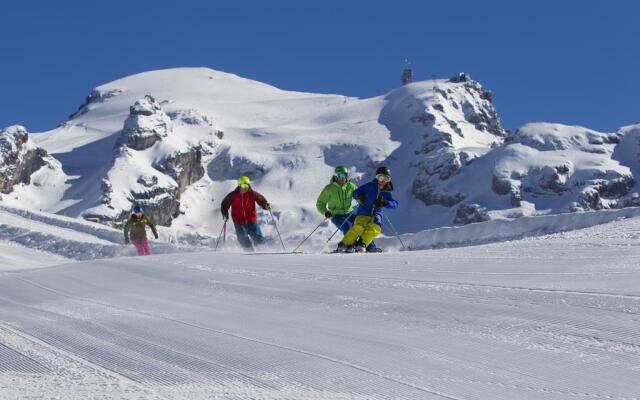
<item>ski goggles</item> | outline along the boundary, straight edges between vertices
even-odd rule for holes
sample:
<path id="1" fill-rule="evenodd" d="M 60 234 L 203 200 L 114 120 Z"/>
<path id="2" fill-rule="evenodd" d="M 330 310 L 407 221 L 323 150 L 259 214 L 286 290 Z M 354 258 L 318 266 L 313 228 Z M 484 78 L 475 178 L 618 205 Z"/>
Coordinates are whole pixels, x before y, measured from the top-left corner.
<path id="1" fill-rule="evenodd" d="M 378 182 L 387 183 L 391 181 L 391 177 L 387 175 L 383 174 L 377 174 L 376 177 L 375 177 Z"/>
<path id="2" fill-rule="evenodd" d="M 348 175 L 344 173 L 339 173 L 335 174 L 335 176 L 337 179 L 347 179 Z"/>

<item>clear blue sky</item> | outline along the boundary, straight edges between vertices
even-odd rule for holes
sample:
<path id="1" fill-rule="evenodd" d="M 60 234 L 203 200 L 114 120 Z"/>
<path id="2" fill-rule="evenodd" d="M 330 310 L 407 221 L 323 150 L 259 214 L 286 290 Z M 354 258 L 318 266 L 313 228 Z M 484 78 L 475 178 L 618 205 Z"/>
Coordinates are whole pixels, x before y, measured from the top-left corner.
<path id="1" fill-rule="evenodd" d="M 403 58 L 411 59 L 416 79 L 427 79 L 433 74 L 444 78 L 464 70 L 493 92 L 498 110 L 506 127 L 515 128 L 528 121 L 547 121 L 582 125 L 601 130 L 613 130 L 622 125 L 640 122 L 640 1 L 547 1 L 345 1 L 159 1 L 20 1 L 3 2 L 0 18 L 0 127 L 18 123 L 35 132 L 53 128 L 76 109 L 93 87 L 130 74 L 155 69 L 183 66 L 205 66 L 258 80 L 286 89 L 367 97 L 398 86 Z"/>

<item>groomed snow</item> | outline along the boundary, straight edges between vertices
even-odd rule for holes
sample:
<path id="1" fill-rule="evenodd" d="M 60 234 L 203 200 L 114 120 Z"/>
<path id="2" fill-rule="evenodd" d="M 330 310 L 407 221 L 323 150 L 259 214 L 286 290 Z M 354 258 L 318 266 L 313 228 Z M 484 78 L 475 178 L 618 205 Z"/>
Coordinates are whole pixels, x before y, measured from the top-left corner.
<path id="1" fill-rule="evenodd" d="M 2 399 L 366 399 L 637 399 L 640 374 L 640 246 L 640 219 L 634 218 L 585 229 L 509 242 L 463 248 L 368 255 L 249 255 L 207 252 L 78 262 L 49 268 L 0 274 L 0 394 Z"/>
<path id="2" fill-rule="evenodd" d="M 60 216 L 53 214 L 31 211 L 24 209 L 0 206 L 0 245 L 7 250 L 0 255 L 0 272 L 7 270 L 26 269 L 55 265 L 76 260 L 84 260 L 128 256 L 135 255 L 135 250 L 130 246 L 125 246 L 123 232 L 112 228 L 78 219 Z M 153 241 L 154 252 L 159 253 L 198 251 L 197 247 L 185 247 L 171 244 L 164 241 Z"/>

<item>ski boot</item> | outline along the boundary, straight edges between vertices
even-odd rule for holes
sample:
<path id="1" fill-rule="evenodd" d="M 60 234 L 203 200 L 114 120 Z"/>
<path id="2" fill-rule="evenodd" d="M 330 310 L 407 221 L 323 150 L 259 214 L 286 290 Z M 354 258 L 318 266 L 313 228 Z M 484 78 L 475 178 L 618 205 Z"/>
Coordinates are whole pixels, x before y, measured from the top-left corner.
<path id="1" fill-rule="evenodd" d="M 344 244 L 341 242 L 339 242 L 337 247 L 334 253 L 348 253 L 351 246 L 348 246 Z"/>
<path id="2" fill-rule="evenodd" d="M 366 250 L 365 246 L 361 244 L 357 244 L 352 248 L 354 248 L 354 252 L 361 253 L 365 252 Z"/>
<path id="3" fill-rule="evenodd" d="M 362 241 L 360 240 L 362 239 L 358 239 L 354 246 L 354 251 L 360 253 L 362 253 L 366 251 L 366 247 Z"/>

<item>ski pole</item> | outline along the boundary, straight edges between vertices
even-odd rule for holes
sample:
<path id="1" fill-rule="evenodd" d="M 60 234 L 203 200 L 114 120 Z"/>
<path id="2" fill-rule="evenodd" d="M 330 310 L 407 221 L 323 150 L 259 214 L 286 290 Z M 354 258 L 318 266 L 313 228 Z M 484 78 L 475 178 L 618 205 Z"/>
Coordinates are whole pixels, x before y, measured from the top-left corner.
<path id="1" fill-rule="evenodd" d="M 298 248 L 308 239 L 312 236 L 315 231 L 329 218 L 325 218 L 324 220 L 320 222 L 317 226 L 309 235 L 305 237 L 301 243 L 291 252 L 293 252 L 295 253 Z"/>
<path id="2" fill-rule="evenodd" d="M 216 243 L 214 251 L 217 251 L 219 245 L 220 239 L 223 235 L 223 231 L 226 232 L 226 220 L 224 220 L 224 222 L 220 232 L 216 241 Z"/>
<path id="3" fill-rule="evenodd" d="M 384 215 L 389 225 L 400 242 L 404 250 L 406 247 L 403 242 L 393 224 L 389 218 L 385 213 Z"/>
<path id="4" fill-rule="evenodd" d="M 269 207 L 269 211 L 272 219 L 274 223 L 274 227 L 275 227 L 277 233 L 282 245 L 284 252 L 286 252 L 286 249 L 283 241 L 277 226 L 277 223 L 274 217 L 271 209 Z"/>
<path id="5" fill-rule="evenodd" d="M 395 236 L 395 232 L 393 230 L 389 225 L 389 224 L 385 222 L 384 224 L 383 222 L 383 228 L 386 228 L 387 231 L 391 233 L 392 236 Z M 383 230 L 384 232 L 384 229 Z"/>
<path id="6" fill-rule="evenodd" d="M 354 212 L 355 210 L 348 214 L 340 225 L 329 238 L 328 237 L 327 243 L 334 237 L 337 232 L 341 230 L 342 226 L 346 223 Z"/>

